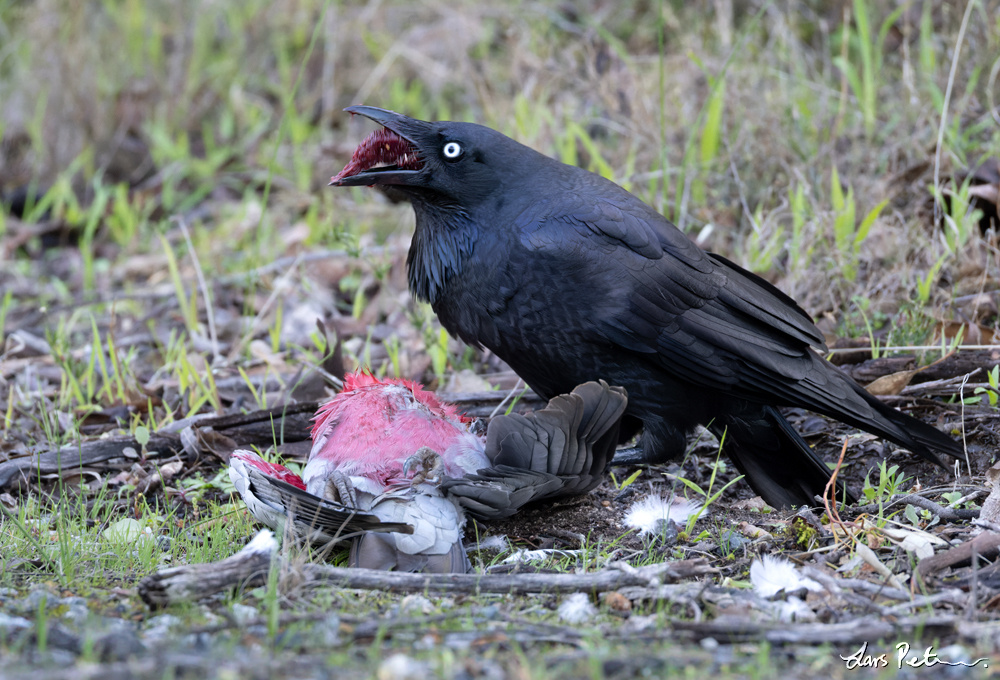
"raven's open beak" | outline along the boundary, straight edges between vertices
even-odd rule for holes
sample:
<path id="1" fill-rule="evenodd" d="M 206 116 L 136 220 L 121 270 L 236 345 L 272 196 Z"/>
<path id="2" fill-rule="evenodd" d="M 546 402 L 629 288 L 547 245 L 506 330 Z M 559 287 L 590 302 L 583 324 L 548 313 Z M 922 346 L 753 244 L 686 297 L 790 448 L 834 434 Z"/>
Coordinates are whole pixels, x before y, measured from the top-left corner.
<path id="1" fill-rule="evenodd" d="M 422 171 L 424 164 L 419 154 L 418 145 L 414 138 L 427 130 L 428 123 L 410 118 L 388 110 L 367 106 L 351 106 L 344 110 L 350 113 L 362 115 L 380 124 L 384 128 L 371 134 L 361 143 L 344 169 L 330 180 L 330 186 L 350 186 L 401 185 L 412 184 L 415 177 Z"/>

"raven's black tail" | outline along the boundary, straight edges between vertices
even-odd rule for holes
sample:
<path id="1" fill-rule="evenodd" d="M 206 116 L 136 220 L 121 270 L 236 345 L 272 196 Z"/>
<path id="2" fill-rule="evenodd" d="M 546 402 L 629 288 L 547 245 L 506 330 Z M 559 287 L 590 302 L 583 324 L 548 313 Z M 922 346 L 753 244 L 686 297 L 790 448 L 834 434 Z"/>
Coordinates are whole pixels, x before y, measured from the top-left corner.
<path id="1" fill-rule="evenodd" d="M 872 413 L 866 417 L 858 418 L 853 417 L 860 409 L 857 405 L 829 414 L 841 421 L 858 427 L 895 443 L 946 469 L 948 468 L 934 452 L 940 452 L 957 458 L 963 456 L 963 449 L 961 443 L 933 426 L 892 408 L 883 403 L 851 380 L 849 385 L 854 388 L 855 394 L 870 407 Z"/>
<path id="2" fill-rule="evenodd" d="M 754 491 L 774 508 L 817 504 L 814 496 L 822 496 L 832 473 L 827 466 L 773 406 L 748 405 L 748 411 L 729 415 L 712 423 L 709 428 L 719 439 L 724 438 L 723 449 Z M 837 500 L 845 498 L 845 488 L 838 482 Z M 846 496 L 847 502 L 855 502 L 854 498 L 848 491 Z"/>

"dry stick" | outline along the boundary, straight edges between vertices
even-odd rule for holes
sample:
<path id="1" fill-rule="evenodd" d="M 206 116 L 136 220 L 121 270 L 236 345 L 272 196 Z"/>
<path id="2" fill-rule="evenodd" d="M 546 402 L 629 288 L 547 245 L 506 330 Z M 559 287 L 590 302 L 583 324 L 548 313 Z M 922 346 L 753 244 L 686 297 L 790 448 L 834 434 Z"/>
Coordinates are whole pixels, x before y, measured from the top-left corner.
<path id="1" fill-rule="evenodd" d="M 198 282 L 205 302 L 207 320 L 214 362 L 219 359 L 219 347 L 212 303 L 207 283 L 185 221 L 181 215 L 175 215 L 170 220 L 177 223 L 182 233 L 189 251 Z"/>
<path id="2" fill-rule="evenodd" d="M 932 395 L 932 392 L 940 388 L 951 387 L 957 383 L 960 385 L 960 389 L 965 386 L 969 378 L 982 371 L 982 367 L 978 367 L 967 374 L 950 378 L 946 378 L 909 385 L 900 391 L 900 396 L 907 396 L 915 394 L 919 394 Z M 988 383 L 979 383 L 973 385 L 981 385 L 988 386 Z"/>
<path id="3" fill-rule="evenodd" d="M 299 585 L 326 585 L 344 588 L 423 593 L 428 592 L 477 594 L 484 593 L 505 594 L 585 592 L 597 593 L 628 586 L 644 586 L 714 573 L 707 560 L 699 558 L 665 563 L 629 570 L 609 569 L 587 574 L 419 574 L 308 564 L 294 570 L 286 560 L 280 565 L 282 572 L 291 575 Z M 239 553 L 220 562 L 167 568 L 144 578 L 138 584 L 138 594 L 151 608 L 187 600 L 197 600 L 234 587 L 247 580 L 257 584 L 266 574 L 265 563 L 269 565 L 277 546 L 255 538 L 249 546 Z"/>
<path id="4" fill-rule="evenodd" d="M 892 506 L 901 503 L 906 503 L 927 510 L 936 515 L 943 521 L 953 522 L 970 520 L 979 516 L 980 509 L 967 509 L 944 507 L 922 496 L 914 494 L 902 494 L 893 496 L 890 500 L 882 505 L 882 509 L 886 510 Z M 858 514 L 876 512 L 879 508 L 879 504 L 870 504 L 853 508 Z"/>
<path id="5" fill-rule="evenodd" d="M 947 509 L 959 509 L 964 504 L 970 501 L 974 500 L 987 493 L 986 489 L 979 489 L 961 497 L 955 501 L 946 506 Z"/>
<path id="6" fill-rule="evenodd" d="M 926 351 L 941 351 L 941 345 L 903 345 L 901 346 L 888 346 L 879 348 L 880 352 Z M 955 347 L 953 351 L 964 350 L 995 350 L 1000 349 L 1000 345 L 985 345 L 981 344 L 969 345 L 962 344 Z M 828 349 L 823 354 L 838 354 L 863 351 L 870 348 L 866 346 L 861 347 L 851 347 Z"/>
<path id="7" fill-rule="evenodd" d="M 971 545 L 972 551 L 971 566 L 972 570 L 971 581 L 972 579 L 970 598 L 967 611 L 967 618 L 973 620 L 977 620 L 978 596 L 978 566 L 979 558 L 976 544 L 973 541 Z"/>
<path id="8" fill-rule="evenodd" d="M 968 0 L 956 43 L 942 108 L 935 153 L 934 176 L 934 220 L 935 226 L 941 217 L 941 203 L 939 199 L 940 169 L 941 154 L 948 110 L 962 45 L 973 5 L 975 4 L 975 0 Z"/>
<path id="9" fill-rule="evenodd" d="M 963 449 L 970 478 L 972 477 L 971 463 L 970 462 L 967 446 L 967 440 L 965 426 L 965 411 L 964 388 L 967 382 L 969 375 L 966 375 L 962 382 L 959 392 L 961 408 L 960 418 L 961 422 Z"/>
<path id="10" fill-rule="evenodd" d="M 741 180 L 735 162 L 735 156 L 731 151 L 728 137 L 725 141 L 727 153 L 730 155 L 730 168 L 735 180 L 744 214 L 750 223 L 755 234 L 759 235 L 760 231 L 760 226 L 749 207 Z"/>
<path id="11" fill-rule="evenodd" d="M 495 408 L 491 413 L 489 417 L 491 419 L 502 409 L 507 402 L 514 394 L 520 386 L 522 381 L 520 377 L 519 376 L 514 386 L 510 391 L 504 398 Z"/>
<path id="12" fill-rule="evenodd" d="M 976 526 L 983 528 L 996 533 L 1000 534 L 1000 525 L 994 522 L 986 520 L 978 519 L 973 519 L 971 523 Z"/>
<path id="13" fill-rule="evenodd" d="M 923 559 L 918 563 L 917 571 L 921 577 L 925 579 L 945 569 L 964 564 L 972 559 L 973 552 L 986 559 L 994 559 L 1000 551 L 1000 535 L 989 530 L 962 544 Z"/>

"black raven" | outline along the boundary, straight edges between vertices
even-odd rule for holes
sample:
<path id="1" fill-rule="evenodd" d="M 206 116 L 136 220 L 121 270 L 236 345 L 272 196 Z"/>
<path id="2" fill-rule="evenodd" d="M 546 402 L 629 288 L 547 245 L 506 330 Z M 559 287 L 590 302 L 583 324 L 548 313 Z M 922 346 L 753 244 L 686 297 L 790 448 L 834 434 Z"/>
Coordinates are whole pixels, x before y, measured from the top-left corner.
<path id="1" fill-rule="evenodd" d="M 778 411 L 778 406 L 801 406 L 881 436 L 940 465 L 936 451 L 959 456 L 959 445 L 937 429 L 882 404 L 811 348 L 824 348 L 823 337 L 806 312 L 773 285 L 718 255 L 701 250 L 664 217 L 618 185 L 581 168 L 565 165 L 486 127 L 469 123 L 420 121 L 370 106 L 347 108 L 383 126 L 363 141 L 345 169 L 330 181 L 335 186 L 377 186 L 410 200 L 416 215 L 416 228 L 407 260 L 410 292 L 431 304 L 445 329 L 471 345 L 490 348 L 545 399 L 571 391 L 577 384 L 600 379 L 625 388 L 630 398 L 622 432 L 642 430 L 642 458 L 657 463 L 684 453 L 686 432 L 702 423 L 723 440 L 723 449 L 759 495 L 774 507 L 811 504 L 828 482 L 830 470 Z"/>

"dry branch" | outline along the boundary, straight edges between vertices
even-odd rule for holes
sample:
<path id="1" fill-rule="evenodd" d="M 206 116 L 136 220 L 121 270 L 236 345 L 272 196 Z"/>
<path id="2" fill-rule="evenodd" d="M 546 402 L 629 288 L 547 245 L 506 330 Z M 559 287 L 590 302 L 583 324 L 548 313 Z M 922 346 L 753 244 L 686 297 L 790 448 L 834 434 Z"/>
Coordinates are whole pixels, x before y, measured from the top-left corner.
<path id="1" fill-rule="evenodd" d="M 707 560 L 700 558 L 658 564 L 639 568 L 612 568 L 585 574 L 420 574 L 306 564 L 296 568 L 286 561 L 280 565 L 282 573 L 293 577 L 298 585 L 323 585 L 343 588 L 425 593 L 506 594 L 585 592 L 598 593 L 629 586 L 646 586 L 714 573 Z M 150 607 L 160 607 L 180 601 L 201 599 L 249 581 L 249 585 L 260 585 L 276 547 L 269 532 L 262 531 L 244 550 L 220 562 L 167 568 L 142 579 L 138 586 L 139 595 Z"/>
<path id="2" fill-rule="evenodd" d="M 909 617 L 892 622 L 871 618 L 862 618 L 847 622 L 830 624 L 815 623 L 768 624 L 748 618 L 700 623 L 677 620 L 670 622 L 674 631 L 684 631 L 696 640 L 711 637 L 718 641 L 741 642 L 764 640 L 772 644 L 806 644 L 810 645 L 827 644 L 858 644 L 880 640 L 890 640 L 897 636 L 921 634 L 925 638 L 941 637 L 957 632 L 961 619 L 956 616 L 934 616 L 930 617 Z"/>
<path id="3" fill-rule="evenodd" d="M 317 402 L 309 401 L 245 413 L 222 416 L 199 416 L 187 423 L 196 430 L 210 428 L 227 436 L 240 446 L 269 446 L 276 440 L 283 442 L 295 442 L 310 439 L 311 419 L 318 406 Z M 47 451 L 28 456 L 15 457 L 0 464 L 0 489 L 42 475 L 77 469 L 98 464 L 124 455 L 124 449 L 129 448 L 139 451 L 143 448 L 134 437 L 118 437 L 76 443 L 57 450 Z M 502 391 L 477 393 L 438 393 L 438 397 L 454 404 L 470 416 L 486 418 L 507 394 Z M 154 434 L 145 446 L 151 458 L 163 458 L 182 453 L 184 446 L 178 433 L 180 422 Z M 521 412 L 542 407 L 545 402 L 529 391 L 522 395 L 515 406 L 515 411 Z"/>
<path id="4" fill-rule="evenodd" d="M 121 437 L 102 440 L 97 440 L 65 447 L 61 449 L 13 459 L 0 464 L 0 490 L 21 480 L 29 480 L 40 475 L 69 471 L 89 466 L 122 456 L 125 448 L 139 450 L 143 447 L 132 437 Z M 174 455 L 183 449 L 179 436 L 170 434 L 164 435 L 152 435 L 146 446 L 151 452 L 149 457 Z"/>
<path id="5" fill-rule="evenodd" d="M 855 514 L 868 513 L 877 513 L 885 510 L 894 505 L 903 504 L 910 504 L 920 508 L 925 509 L 938 516 L 942 521 L 953 522 L 966 521 L 980 517 L 980 509 L 952 508 L 939 505 L 922 496 L 914 494 L 894 496 L 880 507 L 878 503 L 850 508 Z"/>
<path id="6" fill-rule="evenodd" d="M 508 394 L 507 390 L 496 390 L 498 391 L 457 393 L 439 392 L 435 395 L 440 399 L 456 405 L 461 411 L 472 417 L 485 418 L 490 416 L 493 411 Z M 534 410 L 544 407 L 546 402 L 530 390 L 526 390 L 520 397 L 512 410 L 519 413 L 529 410 Z"/>
<path id="7" fill-rule="evenodd" d="M 960 351 L 922 370 L 913 378 L 911 389 L 917 390 L 920 383 L 937 382 L 963 376 L 979 369 L 986 373 L 1000 362 L 1000 347 L 996 350 L 970 350 Z M 917 357 L 910 355 L 904 355 L 870 360 L 842 368 L 853 378 L 864 385 L 877 379 L 900 371 L 917 369 Z"/>
<path id="8" fill-rule="evenodd" d="M 126 447 L 138 451 L 144 447 L 133 437 L 116 437 L 77 443 L 55 450 L 14 458 L 0 464 L 0 490 L 21 480 L 30 480 L 33 476 L 68 471 L 94 465 L 123 456 Z M 316 408 L 315 401 L 249 413 L 229 416 L 200 418 L 192 426 L 201 429 L 211 427 L 230 436 L 239 445 L 268 445 L 274 442 L 276 436 L 282 441 L 299 441 L 309 437 L 309 419 Z M 179 433 L 164 430 L 153 434 L 146 446 L 148 458 L 162 458 L 180 454 L 184 448 Z"/>
<path id="9" fill-rule="evenodd" d="M 273 551 L 254 549 L 249 545 L 243 550 L 229 558 L 217 562 L 168 568 L 144 578 L 138 584 L 138 595 L 151 607 L 164 607 L 171 603 L 198 599 L 240 585 L 252 588 L 266 584 Z"/>
<path id="10" fill-rule="evenodd" d="M 995 559 L 1000 553 L 1000 534 L 993 532 L 984 532 L 975 538 L 951 549 L 928 557 L 920 561 L 918 568 L 919 573 L 924 579 L 949 567 L 964 566 L 971 563 L 974 553 L 983 559 Z"/>

